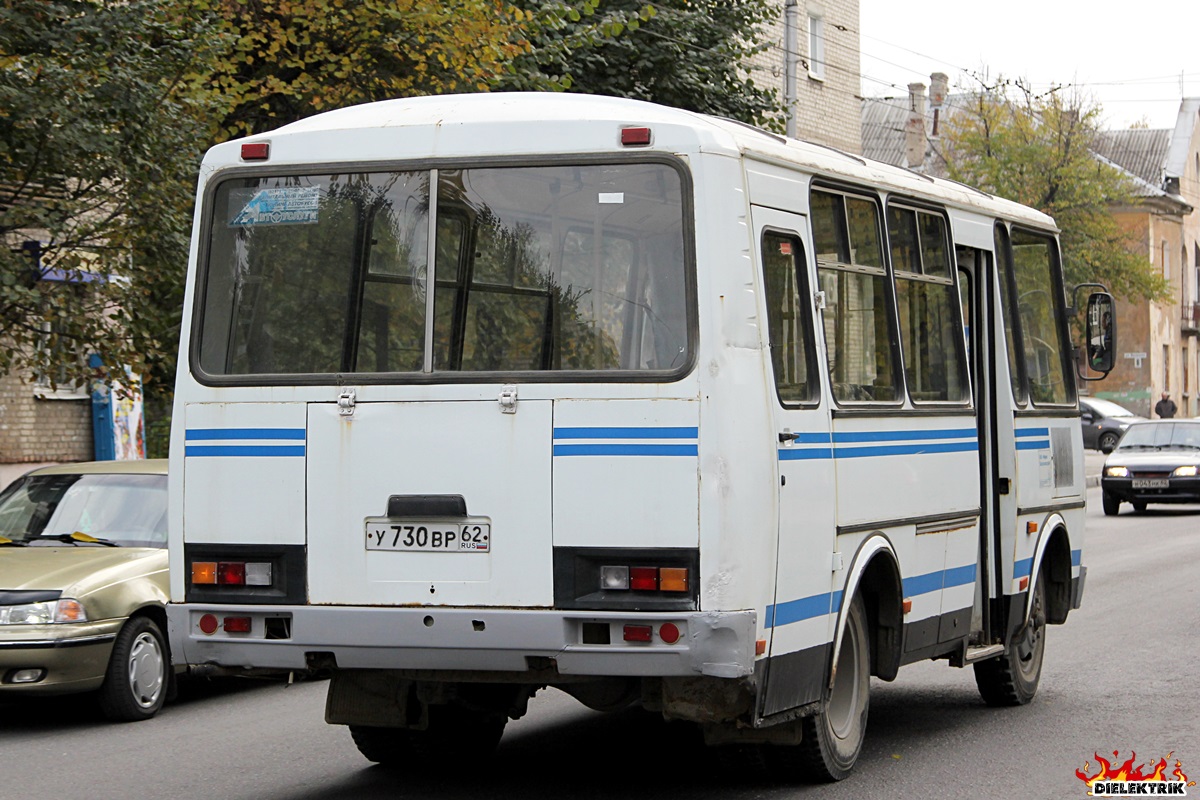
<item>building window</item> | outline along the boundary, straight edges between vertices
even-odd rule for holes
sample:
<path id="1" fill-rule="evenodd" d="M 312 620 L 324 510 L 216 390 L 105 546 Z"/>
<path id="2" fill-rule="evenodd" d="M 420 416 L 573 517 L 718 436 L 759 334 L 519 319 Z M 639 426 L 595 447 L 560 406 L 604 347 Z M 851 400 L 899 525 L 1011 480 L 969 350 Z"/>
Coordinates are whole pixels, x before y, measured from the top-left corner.
<path id="1" fill-rule="evenodd" d="M 1169 392 L 1171 384 L 1170 379 L 1170 354 L 1168 345 L 1162 345 L 1163 365 L 1163 390 Z"/>
<path id="2" fill-rule="evenodd" d="M 1171 276 L 1170 261 L 1170 254 L 1167 241 L 1163 239 L 1160 250 L 1161 254 L 1162 275 L 1165 279 L 1169 280 Z"/>
<path id="3" fill-rule="evenodd" d="M 810 14 L 808 18 L 809 40 L 809 60 L 808 69 L 810 78 L 825 80 L 825 42 L 824 23 L 821 17 Z"/>
<path id="4" fill-rule="evenodd" d="M 45 371 L 36 372 L 34 387 L 34 396 L 43 399 L 85 399 L 90 397 L 86 383 L 77 383 L 70 377 L 71 373 L 64 363 L 72 359 L 82 364 L 82 356 L 78 351 L 75 341 L 61 335 L 48 321 L 44 321 L 38 344 L 39 350 L 46 352 L 50 362 L 60 365 Z"/>

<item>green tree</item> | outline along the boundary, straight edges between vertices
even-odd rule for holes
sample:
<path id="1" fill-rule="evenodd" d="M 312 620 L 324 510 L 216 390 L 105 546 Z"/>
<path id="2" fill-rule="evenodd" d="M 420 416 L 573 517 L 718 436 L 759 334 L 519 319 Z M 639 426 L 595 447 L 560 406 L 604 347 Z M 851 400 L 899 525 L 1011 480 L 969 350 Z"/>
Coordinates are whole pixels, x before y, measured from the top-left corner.
<path id="1" fill-rule="evenodd" d="M 748 123 L 780 127 L 782 101 L 776 92 L 755 82 L 746 69 L 751 57 L 769 47 L 763 36 L 763 26 L 779 14 L 777 7 L 765 0 L 662 0 L 648 5 L 642 0 L 594 0 L 579 8 L 565 8 L 561 3 L 542 0 L 514 0 L 539 23 L 530 32 L 531 50 L 515 58 L 508 72 L 496 84 L 501 89 L 537 89 L 551 82 L 575 92 L 627 97 L 737 119 Z"/>
<path id="2" fill-rule="evenodd" d="M 219 42 L 203 14 L 165 0 L 10 0 L 0 7 L 0 198 L 0 335 L 0 370 L 47 375 L 55 382 L 84 380 L 92 374 L 82 357 L 95 352 L 109 365 L 128 364 L 146 376 L 150 390 L 169 391 L 172 382 L 196 165 L 210 133 L 208 95 L 195 79 Z M 21 246 L 36 241 L 40 261 Z"/>
<path id="3" fill-rule="evenodd" d="M 225 103 L 221 128 L 226 138 L 268 130 L 326 110 L 396 97 L 486 90 L 504 71 L 507 65 L 531 47 L 524 30 L 533 16 L 501 0 L 229 0 L 192 0 L 199 7 L 216 13 L 231 44 L 227 53 L 212 66 L 211 82 Z"/>
<path id="4" fill-rule="evenodd" d="M 1053 217 L 1061 230 L 1065 277 L 1068 283 L 1102 282 L 1121 298 L 1164 298 L 1169 288 L 1114 220 L 1111 208 L 1136 204 L 1134 187 L 1125 174 L 1095 156 L 1093 149 L 1103 109 L 1081 96 L 1062 89 L 1036 95 L 1022 85 L 1003 82 L 973 93 L 948 116 L 943 134 L 943 152 L 949 177 L 1002 197 L 1039 209 Z"/>

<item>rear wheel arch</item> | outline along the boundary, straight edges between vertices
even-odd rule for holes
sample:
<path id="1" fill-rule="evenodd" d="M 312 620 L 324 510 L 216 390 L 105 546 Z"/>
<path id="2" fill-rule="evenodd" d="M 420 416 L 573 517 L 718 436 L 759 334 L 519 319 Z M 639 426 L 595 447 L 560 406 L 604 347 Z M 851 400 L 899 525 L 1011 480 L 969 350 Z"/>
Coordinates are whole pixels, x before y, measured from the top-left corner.
<path id="1" fill-rule="evenodd" d="M 880 532 L 869 537 L 861 543 L 853 559 L 842 597 L 835 642 L 839 641 L 845 627 L 845 613 L 856 594 L 862 598 L 869 630 L 871 674 L 884 680 L 893 681 L 899 670 L 902 647 L 903 622 L 902 603 L 902 587 L 898 562 L 890 541 Z M 836 651 L 830 658 L 836 658 Z"/>

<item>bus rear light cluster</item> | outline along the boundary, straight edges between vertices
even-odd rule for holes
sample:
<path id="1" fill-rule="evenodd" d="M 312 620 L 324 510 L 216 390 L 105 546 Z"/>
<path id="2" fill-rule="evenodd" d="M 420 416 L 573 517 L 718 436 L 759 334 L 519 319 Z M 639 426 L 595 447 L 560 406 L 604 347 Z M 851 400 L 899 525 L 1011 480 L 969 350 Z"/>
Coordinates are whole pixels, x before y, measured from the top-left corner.
<path id="1" fill-rule="evenodd" d="M 253 586 L 271 586 L 273 575 L 272 564 L 267 562 L 223 561 L 219 562 L 203 561 L 192 562 L 191 576 L 192 585 Z"/>
<path id="2" fill-rule="evenodd" d="M 600 590 L 611 590 L 654 591 L 661 592 L 688 592 L 689 588 L 688 568 L 610 565 L 600 567 Z"/>

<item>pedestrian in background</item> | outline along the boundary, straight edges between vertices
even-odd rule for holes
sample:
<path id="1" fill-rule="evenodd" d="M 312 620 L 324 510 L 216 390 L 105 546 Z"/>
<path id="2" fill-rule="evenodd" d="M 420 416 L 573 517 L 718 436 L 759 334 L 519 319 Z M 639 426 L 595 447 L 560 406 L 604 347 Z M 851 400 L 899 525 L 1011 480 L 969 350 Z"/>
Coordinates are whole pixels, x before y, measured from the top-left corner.
<path id="1" fill-rule="evenodd" d="M 1170 399 L 1169 393 L 1164 391 L 1160 400 L 1155 406 L 1154 411 L 1161 418 L 1174 418 L 1177 408 L 1174 401 Z"/>

